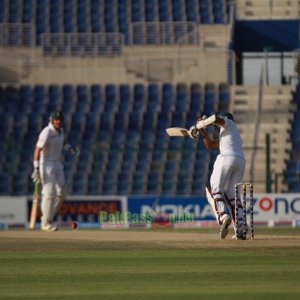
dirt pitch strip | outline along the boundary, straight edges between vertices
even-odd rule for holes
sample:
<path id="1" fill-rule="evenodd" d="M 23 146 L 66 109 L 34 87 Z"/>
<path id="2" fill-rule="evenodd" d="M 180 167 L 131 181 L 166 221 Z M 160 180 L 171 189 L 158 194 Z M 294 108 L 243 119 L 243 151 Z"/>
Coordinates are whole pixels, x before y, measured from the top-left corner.
<path id="1" fill-rule="evenodd" d="M 47 232 L 23 230 L 9 230 L 0 232 L 0 236 L 1 242 L 0 247 L 0 251 L 13 250 L 35 250 L 38 244 L 40 251 L 42 247 L 48 250 L 79 249 L 85 250 L 90 249 L 94 250 L 99 249 L 152 249 L 167 248 L 177 249 L 236 248 L 289 248 L 300 247 L 300 230 L 295 230 L 280 232 L 275 229 L 266 230 L 255 235 L 255 240 L 242 241 L 232 240 L 232 231 L 225 240 L 221 240 L 217 229 L 192 231 L 176 230 L 162 230 L 158 231 L 154 230 L 65 230 L 54 232 Z"/>

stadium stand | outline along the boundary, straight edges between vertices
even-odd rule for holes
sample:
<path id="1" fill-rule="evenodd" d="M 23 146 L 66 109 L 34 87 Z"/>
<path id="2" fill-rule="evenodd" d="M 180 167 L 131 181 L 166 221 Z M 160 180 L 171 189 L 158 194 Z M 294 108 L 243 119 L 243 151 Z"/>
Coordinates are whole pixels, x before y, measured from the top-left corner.
<path id="1" fill-rule="evenodd" d="M 0 5 L 0 47 L 5 59 L 1 59 L 0 85 L 0 138 L 0 194 L 22 195 L 33 193 L 33 186 L 30 177 L 33 149 L 39 132 L 48 122 L 50 112 L 58 108 L 64 112 L 67 139 L 74 144 L 80 145 L 81 155 L 77 161 L 67 154 L 64 158 L 65 170 L 71 194 L 125 194 L 204 195 L 204 188 L 217 153 L 205 151 L 202 143 L 186 139 L 168 138 L 164 129 L 171 126 L 190 127 L 201 114 L 209 115 L 218 110 L 231 110 L 236 117 L 246 144 L 247 161 L 251 161 L 254 126 L 253 119 L 258 92 L 257 88 L 230 85 L 233 83 L 235 58 L 232 52 L 234 26 L 231 5 L 233 1 L 222 0 L 48 0 L 1 0 Z M 291 102 L 292 87 L 267 87 L 263 93 L 264 105 L 258 140 L 258 148 L 262 145 L 265 133 L 272 132 L 272 173 L 279 174 L 284 172 L 286 182 L 280 184 L 280 190 L 299 191 L 299 104 L 299 84 L 294 95 L 294 106 Z M 237 1 L 236 18 L 250 18 L 289 19 L 299 12 L 299 2 L 292 0 L 283 5 L 278 1 L 273 1 L 272 12 L 264 0 Z M 255 169 L 256 191 L 264 191 L 264 156 L 258 151 Z M 290 131 L 290 141 L 285 138 Z"/>
<path id="2" fill-rule="evenodd" d="M 185 180 L 191 177 L 194 171 L 188 160 L 192 159 L 182 151 L 196 151 L 196 141 L 191 141 L 186 147 L 182 138 L 170 139 L 165 132 L 165 128 L 173 126 L 188 127 L 200 115 L 201 111 L 191 114 L 189 110 L 192 95 L 189 91 L 193 88 L 185 84 L 179 84 L 175 86 L 168 84 L 161 85 L 152 83 L 147 86 L 143 85 L 104 85 L 80 85 L 22 86 L 13 90 L 7 87 L 2 88 L 2 95 L 1 102 L 6 111 L 2 113 L 1 132 L 6 152 L 26 159 L 9 159 L 14 166 L 8 165 L 7 160 L 2 160 L 1 165 L 8 173 L 12 183 L 8 187 L 3 183 L 8 179 L 3 179 L 1 193 L 5 193 L 9 187 L 12 194 L 19 193 L 28 193 L 32 191 L 32 183 L 27 178 L 30 173 L 32 152 L 39 130 L 47 124 L 49 115 L 44 108 L 61 109 L 68 98 L 72 98 L 72 111 L 65 110 L 67 139 L 72 143 L 81 146 L 81 154 L 78 161 L 73 161 L 70 156 L 65 156 L 66 170 L 75 194 L 95 192 L 94 188 L 90 191 L 87 186 L 90 178 L 96 179 L 98 174 L 103 173 L 102 186 L 97 189 L 97 193 L 124 192 L 127 185 L 123 182 L 117 182 L 118 178 L 125 178 L 129 189 L 136 194 L 141 187 L 148 193 L 168 192 L 179 193 L 193 193 L 192 188 L 183 188 Z M 169 182 L 173 176 L 178 189 L 168 189 L 168 185 L 162 189 L 156 189 L 157 181 L 171 173 L 175 165 L 180 165 L 180 175 L 170 176 Z M 101 90 L 105 91 L 103 101 L 105 105 L 101 114 L 90 110 L 91 97 L 100 97 Z M 213 97 L 217 109 L 219 96 L 218 88 L 209 83 L 201 95 L 204 100 Z M 163 108 L 163 97 L 166 87 L 172 91 L 174 110 L 170 109 L 166 112 Z M 135 95 L 137 101 L 143 100 L 144 109 L 129 105 L 124 109 L 120 102 L 124 99 L 131 103 L 129 95 Z M 139 177 L 140 172 L 144 172 L 150 165 L 149 175 L 139 180 L 140 184 L 136 186 L 128 178 Z M 30 106 L 27 112 L 15 110 L 25 96 L 29 97 L 26 101 Z M 205 164 L 201 154 L 195 159 L 195 171 L 201 170 L 199 166 Z M 19 141 L 25 141 L 16 148 L 12 143 L 11 133 L 18 135 Z M 203 187 L 206 179 L 202 168 L 202 174 L 196 181 Z M 156 161 L 160 164 L 165 161 L 165 169 L 161 168 L 155 169 Z M 170 159 L 165 156 L 166 149 L 169 153 Z M 21 181 L 21 174 L 27 179 Z M 13 188 L 13 184 L 18 185 L 17 189 Z M 190 174 L 187 178 L 181 174 Z M 14 152 L 8 152 L 14 148 Z"/>

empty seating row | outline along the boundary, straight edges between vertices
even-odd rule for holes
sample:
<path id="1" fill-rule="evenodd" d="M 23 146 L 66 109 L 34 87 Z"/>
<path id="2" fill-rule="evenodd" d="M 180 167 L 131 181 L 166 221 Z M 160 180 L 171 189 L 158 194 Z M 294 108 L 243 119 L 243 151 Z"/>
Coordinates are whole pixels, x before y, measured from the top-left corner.
<path id="1" fill-rule="evenodd" d="M 0 23 L 32 23 L 36 27 L 37 43 L 40 43 L 40 37 L 43 33 L 48 32 L 56 33 L 63 32 L 69 33 L 74 32 L 82 33 L 87 32 L 119 32 L 124 35 L 126 45 L 130 40 L 130 24 L 140 22 L 184 22 L 182 21 L 206 24 L 219 23 L 228 23 L 228 12 L 229 0 L 66 0 L 62 1 L 58 0 L 41 0 L 37 1 L 33 0 L 14 0 L 8 1 L 2 0 L 0 4 Z"/>
<path id="2" fill-rule="evenodd" d="M 193 112 L 204 111 L 207 115 L 219 109 L 224 110 L 228 109 L 230 101 L 230 90 L 228 85 L 224 83 L 217 85 L 212 83 L 208 83 L 203 86 L 198 83 L 188 85 L 183 83 L 175 85 L 168 83 L 161 84 L 151 83 L 147 85 L 141 84 L 134 84 L 133 86 L 126 84 L 117 85 L 113 84 L 101 85 L 94 84 L 90 86 L 84 85 L 65 85 L 61 86 L 57 85 L 50 85 L 49 87 L 42 85 L 31 86 L 29 85 L 22 85 L 19 87 L 0 87 L 0 95 L 1 103 L 0 112 L 12 113 L 19 112 L 29 113 L 30 112 L 43 113 L 55 110 L 61 110 L 66 114 L 74 112 L 93 112 L 97 113 L 106 112 L 176 112 L 186 112 L 191 111 Z"/>

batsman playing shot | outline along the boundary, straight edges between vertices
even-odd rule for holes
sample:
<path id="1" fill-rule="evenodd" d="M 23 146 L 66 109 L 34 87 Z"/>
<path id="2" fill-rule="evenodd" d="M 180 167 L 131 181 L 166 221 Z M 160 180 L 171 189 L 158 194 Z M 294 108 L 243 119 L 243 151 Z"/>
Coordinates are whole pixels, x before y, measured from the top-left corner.
<path id="1" fill-rule="evenodd" d="M 188 130 L 188 136 L 194 139 L 197 138 L 202 134 L 204 143 L 207 149 L 219 149 L 220 152 L 215 161 L 210 179 L 210 190 L 206 188 L 207 197 L 214 210 L 218 222 L 220 226 L 220 235 L 221 239 L 225 239 L 228 233 L 228 228 L 235 217 L 235 192 L 234 188 L 236 183 L 242 182 L 245 170 L 246 163 L 242 147 L 242 143 L 239 131 L 234 120 L 233 115 L 227 112 L 220 112 L 208 117 L 204 116 L 196 122 L 197 123 Z M 240 199 L 238 201 L 238 220 L 232 224 L 238 224 L 234 229 L 236 233 L 234 236 L 238 239 L 244 239 L 243 233 L 245 225 L 242 205 Z M 207 127 L 212 125 L 220 127 L 219 135 L 219 139 L 213 141 L 206 130 Z"/>
<path id="2" fill-rule="evenodd" d="M 65 180 L 63 166 L 61 160 L 62 153 L 64 149 L 71 152 L 75 156 L 79 156 L 79 149 L 70 145 L 65 143 L 63 125 L 64 117 L 61 111 L 56 111 L 51 114 L 50 121 L 48 125 L 40 132 L 35 148 L 33 158 L 33 167 L 32 180 L 36 183 L 41 183 L 42 189 L 41 209 L 42 213 L 41 222 L 41 231 L 55 231 L 59 228 L 53 225 L 53 219 L 59 207 L 64 200 L 66 192 Z"/>

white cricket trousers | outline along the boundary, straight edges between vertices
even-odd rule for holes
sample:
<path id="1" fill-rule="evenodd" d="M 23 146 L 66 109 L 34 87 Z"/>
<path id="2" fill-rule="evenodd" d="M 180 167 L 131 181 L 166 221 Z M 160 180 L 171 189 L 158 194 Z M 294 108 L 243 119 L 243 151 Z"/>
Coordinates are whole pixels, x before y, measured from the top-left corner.
<path id="1" fill-rule="evenodd" d="M 42 226 L 45 226 L 52 222 L 57 209 L 62 201 L 63 201 L 64 195 L 65 178 L 64 175 L 63 166 L 61 162 L 57 161 L 52 161 L 48 162 L 41 164 L 40 168 L 42 187 L 42 200 L 41 204 L 42 218 Z"/>
<path id="2" fill-rule="evenodd" d="M 246 166 L 246 162 L 244 158 L 237 156 L 224 156 L 219 154 L 214 164 L 213 171 L 210 179 L 211 191 L 212 194 L 220 192 L 224 195 L 226 193 L 227 197 L 230 199 L 234 198 L 235 194 L 234 189 L 234 185 L 237 183 L 242 182 Z"/>

